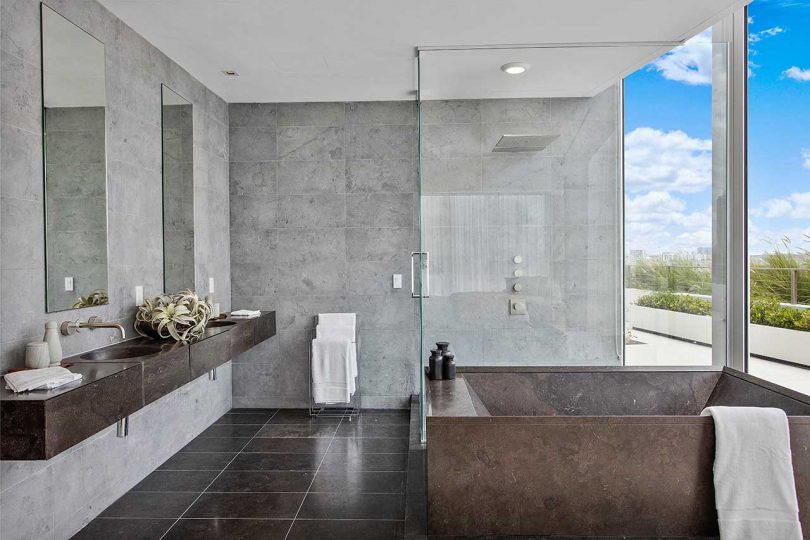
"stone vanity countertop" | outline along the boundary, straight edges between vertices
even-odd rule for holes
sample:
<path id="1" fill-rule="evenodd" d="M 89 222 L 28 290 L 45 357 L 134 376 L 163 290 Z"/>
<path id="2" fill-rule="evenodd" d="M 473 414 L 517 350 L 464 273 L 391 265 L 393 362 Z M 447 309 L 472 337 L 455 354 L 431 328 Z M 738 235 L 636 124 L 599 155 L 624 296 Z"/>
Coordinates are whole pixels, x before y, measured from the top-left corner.
<path id="1" fill-rule="evenodd" d="M 0 460 L 30 460 L 49 459 L 54 456 L 221 365 L 276 334 L 275 311 L 263 311 L 260 317 L 249 319 L 216 319 L 227 323 L 207 328 L 203 337 L 186 345 L 169 340 L 156 340 L 140 337 L 62 359 L 62 365 L 75 373 L 82 373 L 82 379 L 52 390 L 37 390 L 16 394 L 2 386 L 0 390 L 0 426 L 3 436 L 0 440 Z"/>
<path id="2" fill-rule="evenodd" d="M 14 393 L 3 384 L 0 390 L 0 401 L 44 401 L 61 396 L 67 393 L 98 382 L 105 378 L 122 372 L 128 369 L 136 369 L 141 365 L 137 362 L 130 360 L 110 361 L 102 363 L 92 363 L 70 365 L 69 371 L 82 374 L 82 379 L 67 384 L 54 389 L 46 390 L 36 390 L 20 393 Z M 64 364 L 70 364 L 66 360 Z"/>

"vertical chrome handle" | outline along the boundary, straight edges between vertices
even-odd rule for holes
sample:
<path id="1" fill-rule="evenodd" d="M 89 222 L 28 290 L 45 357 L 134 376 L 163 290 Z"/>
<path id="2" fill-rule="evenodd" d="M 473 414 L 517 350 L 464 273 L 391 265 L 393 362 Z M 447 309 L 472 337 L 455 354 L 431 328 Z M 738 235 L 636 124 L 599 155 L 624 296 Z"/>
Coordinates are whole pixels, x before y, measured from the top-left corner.
<path id="1" fill-rule="evenodd" d="M 412 298 L 429 298 L 430 282 L 430 273 L 429 252 L 411 252 L 411 290 Z M 425 284 L 424 290 L 425 294 L 422 294 L 421 286 L 418 295 L 415 286 L 414 259 L 419 254 L 419 262 L 420 282 Z M 422 270 L 423 266 L 422 259 L 422 255 L 424 255 L 424 280 L 421 279 L 423 275 Z"/>

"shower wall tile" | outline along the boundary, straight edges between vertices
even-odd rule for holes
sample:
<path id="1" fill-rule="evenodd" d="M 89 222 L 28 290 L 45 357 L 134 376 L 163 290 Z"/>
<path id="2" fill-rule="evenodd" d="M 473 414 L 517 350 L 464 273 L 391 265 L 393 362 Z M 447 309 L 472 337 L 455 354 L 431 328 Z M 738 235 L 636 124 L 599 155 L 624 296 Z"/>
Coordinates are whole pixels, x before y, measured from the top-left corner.
<path id="1" fill-rule="evenodd" d="M 271 157 L 255 150 L 249 137 L 231 137 L 231 220 L 232 284 L 234 308 L 276 309 L 278 335 L 234 360 L 233 406 L 246 407 L 307 407 L 309 395 L 309 347 L 317 313 L 355 311 L 359 320 L 361 401 L 364 407 L 403 407 L 418 387 L 415 337 L 418 305 L 407 288 L 392 289 L 392 273 L 402 274 L 408 280 L 410 256 L 418 244 L 415 229 L 418 180 L 416 153 L 416 115 L 414 102 L 379 102 L 367 103 L 230 104 L 231 130 L 267 128 L 266 138 L 277 140 L 278 153 Z"/>
<path id="2" fill-rule="evenodd" d="M 146 296 L 163 292 L 163 271 L 160 212 L 161 184 L 160 84 L 164 83 L 194 103 L 194 180 L 196 224 L 195 261 L 198 285 L 213 276 L 217 284 L 217 298 L 224 310 L 230 309 L 230 274 L 228 198 L 228 109 L 224 102 L 94 0 L 50 0 L 47 4 L 105 44 L 107 101 L 106 128 L 108 282 L 111 304 L 72 312 L 45 314 L 44 234 L 40 49 L 40 2 L 36 0 L 4 0 L 0 5 L 0 207 L 0 259 L 0 307 L 0 371 L 22 366 L 26 342 L 42 338 L 44 322 L 95 316 L 133 328 L 132 289 L 143 284 Z M 132 418 L 130 436 L 119 440 L 111 428 L 66 453 L 30 468 L 19 462 L 0 463 L 0 537 L 57 540 L 68 538 L 231 406 L 230 368 L 224 367 L 217 381 L 199 380 L 145 408 Z M 91 198 L 101 194 L 87 182 L 70 191 L 63 190 L 74 178 L 86 178 L 104 170 L 89 164 L 69 164 L 50 185 L 64 197 Z M 81 333 L 61 340 L 65 356 L 107 345 L 116 338 L 110 331 Z M 81 217 L 53 208 L 65 224 Z M 67 151 L 86 140 L 71 136 L 62 146 Z M 75 129 L 69 114 L 57 119 L 66 130 Z M 64 496 L 50 496 L 66 489 Z M 80 272 L 92 271 L 87 264 Z"/>

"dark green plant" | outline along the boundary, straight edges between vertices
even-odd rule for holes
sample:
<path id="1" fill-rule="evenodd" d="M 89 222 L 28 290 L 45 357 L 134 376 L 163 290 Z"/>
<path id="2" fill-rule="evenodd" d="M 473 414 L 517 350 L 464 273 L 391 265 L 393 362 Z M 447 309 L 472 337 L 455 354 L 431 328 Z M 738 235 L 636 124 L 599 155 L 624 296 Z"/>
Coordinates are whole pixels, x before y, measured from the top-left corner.
<path id="1" fill-rule="evenodd" d="M 712 305 L 711 300 L 683 294 L 677 294 L 669 292 L 654 292 L 640 297 L 636 302 L 637 305 L 645 307 L 698 315 L 710 315 Z"/>

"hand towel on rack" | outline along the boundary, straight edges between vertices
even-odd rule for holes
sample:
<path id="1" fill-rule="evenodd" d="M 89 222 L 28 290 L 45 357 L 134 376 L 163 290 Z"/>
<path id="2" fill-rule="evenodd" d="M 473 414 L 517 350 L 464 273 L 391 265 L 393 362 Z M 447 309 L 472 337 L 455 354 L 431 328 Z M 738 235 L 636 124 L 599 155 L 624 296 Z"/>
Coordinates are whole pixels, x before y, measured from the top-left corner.
<path id="1" fill-rule="evenodd" d="M 356 390 L 356 357 L 355 346 L 351 341 L 344 339 L 314 339 L 312 343 L 312 360 L 311 358 L 313 400 L 317 403 L 349 403 Z"/>
<path id="2" fill-rule="evenodd" d="M 713 416 L 716 441 L 714 472 L 715 500 L 721 539 L 758 540 L 764 539 L 802 540 L 801 525 L 798 518 L 798 504 L 793 471 L 788 422 L 784 411 L 776 408 L 711 406 L 704 409 L 701 416 Z"/>
<path id="3" fill-rule="evenodd" d="M 316 339 L 331 339 L 342 340 L 346 339 L 352 342 L 356 342 L 355 329 L 349 326 L 325 326 L 320 324 L 316 326 Z"/>
<path id="4" fill-rule="evenodd" d="M 349 326 L 353 328 L 356 327 L 356 313 L 318 313 L 318 325 L 329 326 Z"/>

